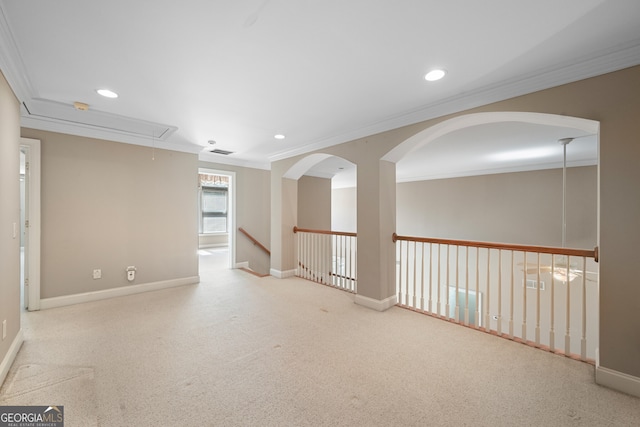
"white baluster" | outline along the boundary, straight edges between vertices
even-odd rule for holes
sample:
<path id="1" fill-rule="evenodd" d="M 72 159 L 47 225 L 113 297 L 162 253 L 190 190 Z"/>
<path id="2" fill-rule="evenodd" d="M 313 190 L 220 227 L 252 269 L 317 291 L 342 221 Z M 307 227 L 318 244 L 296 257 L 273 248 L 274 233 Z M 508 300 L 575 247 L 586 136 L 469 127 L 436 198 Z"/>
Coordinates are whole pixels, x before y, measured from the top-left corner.
<path id="1" fill-rule="evenodd" d="M 351 238 L 353 238 L 354 248 L 354 276 L 353 274 L 354 279 L 353 290 L 355 294 L 357 291 L 357 275 L 358 271 L 357 262 L 357 236 L 355 236 Z"/>
<path id="2" fill-rule="evenodd" d="M 480 273 L 479 264 L 479 258 L 480 250 L 479 246 L 476 250 L 476 284 L 475 288 L 476 294 L 476 302 L 475 323 L 476 327 L 480 328 L 481 308 L 479 302 L 480 289 L 479 280 L 479 271 Z"/>
<path id="3" fill-rule="evenodd" d="M 312 263 L 311 261 L 312 267 L 312 280 L 318 282 L 318 266 L 317 264 L 318 260 L 318 256 L 317 243 L 319 239 L 319 235 L 313 232 L 311 242 L 311 255 Z"/>
<path id="4" fill-rule="evenodd" d="M 522 331 L 522 335 L 521 337 L 525 343 L 526 342 L 527 330 L 526 331 L 527 308 L 527 290 L 526 286 L 527 274 L 527 254 L 528 253 L 524 252 L 524 280 L 522 292 L 523 292 L 523 314 Z"/>
<path id="5" fill-rule="evenodd" d="M 296 234 L 297 238 L 297 244 L 298 262 L 297 266 L 296 266 L 298 274 L 297 273 L 298 277 L 303 277 L 303 270 L 301 266 L 302 262 L 302 245 L 302 241 L 303 237 L 301 232 L 298 231 Z"/>
<path id="6" fill-rule="evenodd" d="M 432 268 L 433 264 L 433 243 L 429 243 L 429 290 L 428 309 L 429 313 L 433 313 L 432 300 L 433 280 L 433 272 Z"/>
<path id="7" fill-rule="evenodd" d="M 583 257 L 583 261 L 582 272 L 583 270 L 582 279 L 582 328 L 581 351 L 581 359 L 586 361 L 587 355 L 587 351 L 586 330 L 587 326 L 586 315 L 587 308 L 586 303 L 586 257 Z"/>
<path id="8" fill-rule="evenodd" d="M 437 247 L 438 247 L 437 266 L 437 315 L 440 316 L 442 300 L 441 302 L 441 246 L 438 242 Z"/>
<path id="9" fill-rule="evenodd" d="M 307 250 L 306 257 L 307 277 L 308 279 L 313 280 L 313 263 L 312 254 L 314 233 L 308 233 L 307 238 Z"/>
<path id="10" fill-rule="evenodd" d="M 416 258 L 417 252 L 417 242 L 414 241 L 413 248 L 414 246 L 413 259 L 413 308 L 418 308 L 417 299 L 417 285 L 416 268 L 417 262 Z"/>
<path id="11" fill-rule="evenodd" d="M 446 299 L 445 304 L 445 315 L 448 320 L 450 317 L 449 294 L 449 287 L 450 280 L 449 282 L 450 266 L 449 261 L 450 251 L 450 247 L 451 246 L 447 245 L 446 262 L 446 277 L 445 290 L 446 296 L 445 294 Z"/>
<path id="12" fill-rule="evenodd" d="M 455 305 L 454 318 L 457 323 L 460 323 L 459 310 L 459 301 L 458 303 L 459 288 L 459 245 L 456 245 L 455 259 L 455 298 L 454 296 L 455 301 Z"/>
<path id="13" fill-rule="evenodd" d="M 515 282 L 514 273 L 515 270 L 514 265 L 515 252 L 511 249 L 511 270 L 510 293 L 510 299 L 509 308 L 510 312 L 509 323 L 509 335 L 512 340 L 514 337 L 514 286 Z"/>
<path id="14" fill-rule="evenodd" d="M 465 300 L 464 321 L 465 325 L 469 326 L 469 259 L 468 254 L 469 250 L 469 246 L 465 246 L 465 265 L 466 263 L 465 272 Z M 476 294 L 476 304 L 477 302 L 477 296 Z"/>
<path id="15" fill-rule="evenodd" d="M 550 336 L 549 334 L 550 350 L 551 352 L 555 352 L 555 279 L 555 268 L 556 270 L 555 261 L 555 255 L 552 255 L 551 274 L 551 281 L 550 296 L 551 300 L 550 305 Z"/>
<path id="16" fill-rule="evenodd" d="M 570 356 L 571 353 L 570 348 L 570 283 L 569 279 L 570 269 L 570 258 L 568 255 L 565 273 L 566 297 L 566 320 L 565 343 L 565 356 Z"/>
<path id="17" fill-rule="evenodd" d="M 424 272 L 425 245 L 424 242 L 421 242 L 421 291 L 420 296 L 421 294 L 420 303 L 420 309 L 421 311 L 425 311 L 425 299 L 424 297 L 425 293 Z"/>
<path id="18" fill-rule="evenodd" d="M 331 285 L 336 287 L 337 283 L 338 257 L 337 248 L 338 250 L 337 243 L 337 235 L 331 235 Z"/>
<path id="19" fill-rule="evenodd" d="M 328 284 L 328 280 L 327 273 L 329 269 L 329 262 L 330 258 L 329 249 L 331 235 L 325 235 L 322 241 L 322 276 L 324 284 Z"/>
<path id="20" fill-rule="evenodd" d="M 537 274 L 536 297 L 536 318 L 535 339 L 535 343 L 538 348 L 540 345 L 540 286 L 540 253 L 537 253 Z M 526 287 L 526 281 L 525 283 L 525 289 Z"/>
<path id="21" fill-rule="evenodd" d="M 491 329 L 490 314 L 490 293 L 491 295 L 490 288 L 490 257 L 491 249 L 487 249 L 487 263 L 486 286 L 486 301 L 487 299 L 485 314 L 485 329 L 488 333 Z"/>
<path id="22" fill-rule="evenodd" d="M 399 285 L 399 291 L 400 289 L 398 301 L 401 304 L 403 304 L 404 295 L 403 290 L 402 271 L 403 255 L 402 247 L 403 249 L 403 241 L 399 241 L 399 261 L 398 263 L 399 277 L 398 281 Z"/>
<path id="23" fill-rule="evenodd" d="M 347 237 L 348 251 L 348 286 L 350 291 L 354 291 L 353 290 L 354 283 L 352 279 L 353 277 L 353 238 L 351 237 Z"/>
<path id="24" fill-rule="evenodd" d="M 307 279 L 313 280 L 313 270 L 312 259 L 313 237 L 314 237 L 313 233 L 307 233 L 306 240 L 306 248 L 305 263 L 307 274 Z"/>
<path id="25" fill-rule="evenodd" d="M 302 278 L 306 278 L 306 262 L 305 258 L 306 254 L 306 233 L 300 233 L 301 247 L 301 262 L 300 266 L 301 270 L 301 276 Z"/>
<path id="26" fill-rule="evenodd" d="M 502 311 L 501 313 L 502 307 L 502 279 L 501 281 L 502 275 L 502 249 L 499 249 L 498 254 L 498 299 L 497 303 L 498 305 L 497 309 L 498 313 L 497 326 L 497 334 L 502 337 Z"/>
<path id="27" fill-rule="evenodd" d="M 296 266 L 295 270 L 296 272 L 296 276 L 300 277 L 300 270 L 299 266 L 300 260 L 300 253 L 299 240 L 300 238 L 299 233 L 295 233 L 294 240 L 295 245 L 296 249 Z"/>

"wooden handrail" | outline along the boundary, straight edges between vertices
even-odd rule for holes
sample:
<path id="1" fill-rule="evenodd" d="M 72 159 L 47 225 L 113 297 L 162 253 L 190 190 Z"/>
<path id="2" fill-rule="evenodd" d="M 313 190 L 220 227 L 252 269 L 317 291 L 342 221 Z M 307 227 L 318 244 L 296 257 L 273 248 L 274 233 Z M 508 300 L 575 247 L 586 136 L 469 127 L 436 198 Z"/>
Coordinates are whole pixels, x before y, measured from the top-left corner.
<path id="1" fill-rule="evenodd" d="M 296 226 L 293 227 L 293 231 L 294 233 L 301 232 L 305 232 L 318 234 L 337 235 L 344 236 L 357 237 L 357 233 L 347 232 L 342 232 L 326 230 L 321 230 L 309 229 L 299 228 Z"/>
<path id="2" fill-rule="evenodd" d="M 244 229 L 241 226 L 237 229 L 242 233 L 248 238 L 257 246 L 267 253 L 269 256 L 270 254 L 270 250 L 268 249 Z"/>
<path id="3" fill-rule="evenodd" d="M 431 238 L 404 236 L 400 236 L 393 232 L 392 239 L 394 243 L 399 240 L 419 242 L 463 246 L 468 246 L 492 249 L 500 249 L 527 252 L 545 253 L 558 255 L 577 256 L 593 258 L 598 263 L 598 246 L 592 250 L 552 247 L 528 245 L 508 244 L 474 241 L 436 238 Z"/>

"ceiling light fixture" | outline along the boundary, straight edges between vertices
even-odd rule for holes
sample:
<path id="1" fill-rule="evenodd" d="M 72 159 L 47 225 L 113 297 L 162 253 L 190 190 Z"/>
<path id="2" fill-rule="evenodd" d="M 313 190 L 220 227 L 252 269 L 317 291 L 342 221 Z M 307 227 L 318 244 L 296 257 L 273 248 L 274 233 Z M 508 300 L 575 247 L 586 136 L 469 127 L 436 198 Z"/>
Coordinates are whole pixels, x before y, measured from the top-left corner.
<path id="1" fill-rule="evenodd" d="M 97 89 L 96 92 L 102 96 L 109 98 L 117 98 L 118 96 L 118 94 L 108 89 Z"/>
<path id="2" fill-rule="evenodd" d="M 432 82 L 432 81 L 436 81 L 441 79 L 446 75 L 446 71 L 442 69 L 434 69 L 430 71 L 425 75 L 425 80 Z"/>
<path id="3" fill-rule="evenodd" d="M 73 105 L 74 105 L 74 108 L 81 111 L 85 111 L 89 110 L 89 106 L 88 104 L 76 101 Z"/>
<path id="4" fill-rule="evenodd" d="M 280 140 L 281 140 L 285 139 L 285 135 L 281 134 L 278 134 L 274 135 L 274 138 Z"/>

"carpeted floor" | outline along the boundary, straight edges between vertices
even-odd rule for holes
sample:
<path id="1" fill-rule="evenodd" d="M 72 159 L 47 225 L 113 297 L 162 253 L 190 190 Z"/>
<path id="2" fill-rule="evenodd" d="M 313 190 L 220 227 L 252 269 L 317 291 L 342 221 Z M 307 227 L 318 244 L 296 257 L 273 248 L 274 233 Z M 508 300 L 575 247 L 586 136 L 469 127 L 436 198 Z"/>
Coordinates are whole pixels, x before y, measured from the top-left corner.
<path id="1" fill-rule="evenodd" d="M 227 253 L 222 250 L 201 251 L 201 284 L 26 314 L 22 315 L 25 342 L 0 392 L 0 405 L 64 405 L 66 426 L 433 426 L 462 425 L 485 426 L 640 426 L 640 400 L 596 385 L 592 366 L 395 307 L 381 314 L 354 304 L 351 294 L 295 278 L 288 279 L 260 278 L 239 270 L 227 270 Z"/>

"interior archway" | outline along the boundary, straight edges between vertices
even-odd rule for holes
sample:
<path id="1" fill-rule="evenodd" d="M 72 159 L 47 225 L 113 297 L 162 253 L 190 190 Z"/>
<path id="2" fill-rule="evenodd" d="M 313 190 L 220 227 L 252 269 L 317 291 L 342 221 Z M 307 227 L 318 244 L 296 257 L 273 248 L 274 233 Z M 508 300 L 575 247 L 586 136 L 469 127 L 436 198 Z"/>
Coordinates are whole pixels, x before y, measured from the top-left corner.
<path id="1" fill-rule="evenodd" d="M 530 150 L 528 154 L 532 159 L 530 169 L 498 170 L 479 168 L 484 173 L 413 179 L 397 184 L 396 228 L 399 235 L 462 241 L 474 241 L 541 246 L 560 247 L 563 233 L 565 195 L 569 195 L 569 222 L 575 231 L 568 247 L 589 250 L 599 243 L 598 208 L 597 148 L 599 121 L 549 114 L 517 112 L 496 112 L 465 115 L 443 121 L 412 136 L 389 152 L 382 159 L 395 162 L 400 173 L 403 161 L 413 161 L 428 152 L 433 158 L 444 152 L 453 153 L 455 161 L 475 156 L 476 163 L 483 163 L 485 154 L 518 154 L 510 146 L 522 148 L 520 139 L 526 140 L 528 149 L 535 147 L 535 136 L 543 136 L 540 146 L 552 147 L 555 154 L 538 156 Z M 483 305 L 493 316 L 485 316 L 484 325 L 494 331 L 506 330 L 508 323 L 522 323 L 522 337 L 535 335 L 531 313 L 536 312 L 538 329 L 553 328 L 559 318 L 573 316 L 564 326 L 567 330 L 582 321 L 584 350 L 580 349 L 578 337 L 572 336 L 570 353 L 583 353 L 584 357 L 593 358 L 598 346 L 597 319 L 590 314 L 578 320 L 579 306 L 583 313 L 598 313 L 597 291 L 598 267 L 589 260 L 584 260 L 581 267 L 569 258 L 538 257 L 533 263 L 524 254 L 522 259 L 505 257 L 505 252 L 489 254 L 476 250 L 462 249 L 460 263 L 467 266 L 467 271 L 458 278 L 458 249 L 451 255 L 446 245 L 446 271 L 456 271 L 455 279 L 434 279 L 435 292 L 429 284 L 428 295 L 438 295 L 433 309 L 437 314 L 458 317 L 449 310 L 454 306 L 474 311 L 465 303 L 447 301 L 450 295 L 457 295 L 459 285 L 478 296 L 475 309 Z M 569 145 L 576 148 L 589 139 L 594 154 L 593 161 L 569 173 L 569 191 L 563 189 L 566 169 L 561 162 L 564 145 L 559 143 L 562 138 L 577 139 Z M 580 286 L 590 291 L 581 294 L 571 287 L 557 277 L 553 264 L 563 262 L 585 279 Z M 491 277 L 511 277 L 510 288 L 496 288 L 487 275 L 485 285 L 481 284 L 484 276 L 478 272 L 484 265 L 488 273 L 491 259 L 500 261 L 491 268 Z M 498 150 L 492 144 L 483 155 L 478 147 L 496 134 L 489 131 L 509 129 L 508 137 Z M 424 298 L 424 292 L 412 290 L 408 284 L 399 294 L 399 303 L 416 306 L 416 299 Z M 426 250 L 431 260 L 431 246 L 427 249 L 405 246 L 404 258 L 425 256 L 421 251 Z M 511 318 L 505 323 L 502 303 L 511 300 L 519 302 L 510 308 Z M 560 344 L 553 334 L 542 334 L 541 340 L 559 348 Z M 422 164 L 425 169 L 435 168 L 445 161 L 429 159 Z M 400 261 L 399 276 L 408 278 L 412 270 Z M 566 312 L 556 311 L 562 297 L 566 306 Z M 436 246 L 435 257 L 440 267 L 440 246 Z M 473 145 L 461 143 L 462 138 L 472 138 Z M 558 294 L 554 287 L 565 290 L 566 294 Z M 449 147 L 443 150 L 444 146 L 458 147 L 458 154 Z M 456 260 L 453 267 L 449 262 L 449 255 Z M 451 281 L 455 282 L 455 290 L 451 293 Z M 517 310 L 519 306 L 527 307 L 521 313 Z M 527 293 L 540 299 L 526 298 Z M 580 195 L 572 199 L 572 191 Z M 430 269 L 427 274 L 431 279 L 433 273 Z"/>
<path id="2" fill-rule="evenodd" d="M 355 188 L 356 184 L 356 165 L 348 160 L 338 156 L 321 153 L 315 153 L 300 160 L 290 167 L 282 177 L 298 181 L 299 188 L 298 199 L 298 204 L 310 205 L 305 210 L 320 213 L 325 211 L 321 206 L 313 206 L 317 203 L 330 205 L 330 217 L 323 221 L 316 222 L 316 224 L 324 224 L 323 229 L 355 232 L 356 214 Z M 320 200 L 316 201 L 314 194 L 304 194 L 309 191 L 315 191 L 329 194 L 320 194 Z M 340 206 L 336 206 L 333 199 L 338 191 Z M 330 186 L 324 180 L 330 180 Z M 316 181 L 315 187 L 311 182 Z"/>
<path id="3" fill-rule="evenodd" d="M 590 202 L 582 202 L 589 215 L 586 221 L 576 210 L 581 205 L 573 203 L 572 242 L 574 247 L 591 248 L 598 244 L 597 196 L 598 190 L 596 167 L 598 160 L 598 143 L 599 121 L 549 114 L 517 112 L 494 112 L 465 115 L 441 122 L 409 138 L 388 153 L 383 159 L 397 163 L 397 183 L 420 182 L 425 183 L 448 178 L 477 177 L 475 181 L 458 181 L 457 188 L 464 188 L 466 192 L 458 192 L 452 187 L 445 190 L 438 187 L 439 192 L 429 193 L 430 203 L 424 202 L 418 207 L 420 198 L 415 197 L 411 207 L 413 211 L 426 208 L 431 216 L 429 223 L 409 231 L 415 235 L 555 246 L 560 246 L 562 233 L 561 209 L 563 197 L 562 191 L 563 145 L 557 142 L 562 138 L 575 137 L 575 141 L 568 145 L 566 163 L 572 175 L 580 170 L 572 166 L 592 166 L 586 180 L 580 177 L 568 179 L 573 188 L 566 194 L 575 198 L 588 187 Z M 406 225 L 415 223 L 412 218 L 400 214 L 396 230 L 401 234 L 407 229 Z M 444 218 L 456 217 L 467 225 L 466 229 L 448 223 Z M 509 175 L 515 178 L 512 184 L 503 173 L 532 172 L 525 177 L 521 174 Z M 432 209 L 432 206 L 451 204 L 449 211 Z M 523 225 L 515 225 L 508 221 L 515 217 L 524 219 Z M 536 227 L 545 233 L 534 234 L 523 230 Z M 540 176 L 544 177 L 538 185 L 529 184 Z M 526 184 L 515 188 L 516 180 L 522 180 Z M 502 184 L 488 187 L 489 183 L 498 181 Z M 540 211 L 546 215 L 533 215 L 532 211 Z M 473 215 L 467 208 L 476 206 Z M 471 182 L 478 191 L 472 191 Z"/>
<path id="4" fill-rule="evenodd" d="M 428 128 L 414 135 L 395 147 L 381 159 L 395 163 L 417 149 L 437 139 L 454 131 L 474 126 L 494 123 L 515 122 L 572 128 L 582 131 L 588 134 L 599 134 L 599 122 L 587 119 L 553 114 L 522 112 L 485 112 L 459 116 L 446 120 Z"/>

